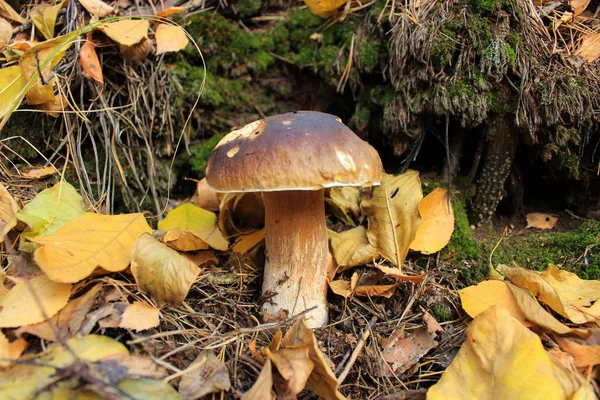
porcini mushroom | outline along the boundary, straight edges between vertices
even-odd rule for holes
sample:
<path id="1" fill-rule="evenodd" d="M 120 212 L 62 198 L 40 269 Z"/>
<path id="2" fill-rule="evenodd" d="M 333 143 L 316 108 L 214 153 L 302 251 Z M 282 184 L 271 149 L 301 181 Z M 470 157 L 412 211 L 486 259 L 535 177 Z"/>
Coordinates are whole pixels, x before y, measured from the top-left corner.
<path id="1" fill-rule="evenodd" d="M 274 295 L 263 306 L 263 310 L 275 316 L 281 310 L 287 310 L 290 315 L 316 307 L 307 314 L 311 327 L 326 325 L 328 318 L 327 300 L 327 277 L 328 243 L 324 205 L 324 189 L 339 186 L 367 186 L 379 184 L 382 171 L 381 159 L 375 149 L 357 136 L 335 116 L 319 112 L 299 111 L 279 115 L 255 121 L 226 135 L 216 146 L 207 163 L 206 172 L 207 183 L 217 192 L 263 192 L 265 208 L 266 258 L 262 290 L 264 295 Z"/>

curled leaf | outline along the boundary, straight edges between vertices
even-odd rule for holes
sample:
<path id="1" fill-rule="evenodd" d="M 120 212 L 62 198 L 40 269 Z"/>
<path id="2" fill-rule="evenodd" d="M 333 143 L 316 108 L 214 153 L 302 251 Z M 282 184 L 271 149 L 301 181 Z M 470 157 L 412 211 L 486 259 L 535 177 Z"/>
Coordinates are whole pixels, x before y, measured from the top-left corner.
<path id="1" fill-rule="evenodd" d="M 447 190 L 436 188 L 420 202 L 419 209 L 422 221 L 417 230 L 414 239 L 409 246 L 411 250 L 418 251 L 424 254 L 430 254 L 438 252 L 448 244 L 454 230 L 454 214 Z"/>
<path id="2" fill-rule="evenodd" d="M 18 206 L 15 200 L 4 186 L 0 182 L 0 243 L 4 242 L 4 238 L 8 233 L 17 223 L 17 218 L 16 214 L 18 211 Z"/>

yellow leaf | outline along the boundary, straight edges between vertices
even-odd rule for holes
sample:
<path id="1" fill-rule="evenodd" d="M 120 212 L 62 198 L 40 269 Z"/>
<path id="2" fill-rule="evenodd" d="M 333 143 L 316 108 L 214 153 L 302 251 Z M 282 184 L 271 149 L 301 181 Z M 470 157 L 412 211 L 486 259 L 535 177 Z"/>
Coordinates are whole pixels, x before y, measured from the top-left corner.
<path id="1" fill-rule="evenodd" d="M 47 166 L 49 167 L 37 168 L 36 168 L 23 172 L 22 176 L 25 178 L 30 179 L 38 180 L 46 178 L 53 175 L 58 172 L 55 167 L 51 166 Z"/>
<path id="2" fill-rule="evenodd" d="M 381 255 L 397 266 L 401 268 L 409 249 L 409 245 L 413 240 L 421 220 L 418 209 L 420 201 L 423 197 L 418 172 L 410 170 L 398 176 L 383 174 L 381 186 L 375 187 L 371 199 L 362 202 L 362 207 L 367 215 L 369 224 L 367 234 L 370 243 L 378 250 Z"/>
<path id="3" fill-rule="evenodd" d="M 212 351 L 204 349 L 188 367 L 189 372 L 184 373 L 179 384 L 179 393 L 184 400 L 191 400 L 200 399 L 211 393 L 218 393 L 222 391 L 230 391 L 231 385 L 229 375 L 229 371 L 226 365 L 214 355 Z"/>
<path id="4" fill-rule="evenodd" d="M 170 6 L 172 7 L 168 7 L 163 10 L 159 12 L 157 12 L 155 16 L 159 18 L 164 18 L 171 15 L 184 12 L 186 11 L 186 8 L 181 6 Z"/>
<path id="5" fill-rule="evenodd" d="M 82 68 L 83 75 L 88 78 L 93 80 L 102 86 L 104 85 L 103 75 L 101 66 L 96 52 L 94 43 L 88 39 L 81 48 L 80 53 L 80 64 Z"/>
<path id="6" fill-rule="evenodd" d="M 411 250 L 418 251 L 424 254 L 432 254 L 437 252 L 446 246 L 449 242 L 454 230 L 454 214 L 447 190 L 439 188 L 435 188 L 431 193 L 421 200 L 419 208 L 422 221 L 418 228 L 414 239 L 410 245 Z"/>
<path id="7" fill-rule="evenodd" d="M 308 353 L 308 347 L 304 346 L 299 347 L 285 348 L 272 353 L 268 347 L 263 350 L 265 354 L 271 361 L 278 371 L 281 376 L 285 381 L 285 393 L 290 393 L 295 396 L 303 390 L 314 367 L 314 363 L 310 359 Z"/>
<path id="8" fill-rule="evenodd" d="M 41 81 L 49 79 L 54 70 L 74 41 L 73 35 L 65 35 L 33 46 L 27 49 L 19 61 L 22 73 L 27 82 L 33 82 L 27 91 L 27 100 L 28 104 L 33 105 L 47 103 L 55 101 L 54 89 L 57 79 L 53 78 L 45 82 Z M 39 76 L 39 71 L 41 71 L 42 76 Z"/>
<path id="9" fill-rule="evenodd" d="M 552 229 L 556 224 L 558 220 L 558 217 L 550 214 L 538 213 L 530 213 L 526 215 L 527 224 L 526 228 L 532 228 L 530 227 L 541 229 Z"/>
<path id="10" fill-rule="evenodd" d="M 140 42 L 148 36 L 149 24 L 148 20 L 136 19 L 130 20 L 123 20 L 111 23 L 103 24 L 101 28 L 107 36 L 108 36 L 114 41 L 122 45 L 131 46 Z"/>
<path id="11" fill-rule="evenodd" d="M 105 17 L 105 16 L 114 12 L 114 8 L 106 3 L 100 0 L 79 0 L 80 3 L 90 14 L 95 15 L 101 18 Z"/>
<path id="12" fill-rule="evenodd" d="M 344 223 L 354 226 L 356 225 L 353 219 L 359 216 L 360 212 L 359 199 L 360 201 L 360 190 L 356 187 L 344 186 L 346 187 L 335 187 L 330 189 L 328 195 L 324 200 L 333 214 Z"/>
<path id="13" fill-rule="evenodd" d="M 66 305 L 70 296 L 71 290 L 71 284 L 58 283 L 53 282 L 44 275 L 40 275 L 30 280 L 16 284 L 0 301 L 0 328 L 12 328 L 44 321 L 46 318 L 50 318 Z"/>
<path id="14" fill-rule="evenodd" d="M 275 394 L 272 389 L 273 385 L 272 370 L 272 365 L 270 359 L 267 359 L 256 381 L 253 385 L 248 392 L 247 392 L 242 396 L 242 400 L 275 400 L 276 398 Z"/>
<path id="15" fill-rule="evenodd" d="M 571 8 L 573 12 L 574 17 L 576 17 L 582 13 L 586 9 L 589 4 L 591 0 L 571 0 L 570 3 Z"/>
<path id="16" fill-rule="evenodd" d="M 319 348 L 313 332 L 305 323 L 304 319 L 299 319 L 288 331 L 283 340 L 283 344 L 285 348 L 304 346 L 308 347 L 309 356 L 310 360 L 314 363 L 314 367 L 306 383 L 306 387 L 322 398 L 334 400 L 342 400 L 347 399 L 338 390 L 338 384 L 336 378 L 328 364 L 326 357 Z"/>
<path id="17" fill-rule="evenodd" d="M 183 231 L 189 231 L 214 227 L 216 223 L 216 217 L 215 213 L 205 210 L 190 203 L 184 203 L 169 212 L 165 219 L 158 222 L 158 229 L 167 231 L 174 228 L 177 228 Z"/>
<path id="18" fill-rule="evenodd" d="M 0 368 L 4 368 L 10 365 L 12 360 L 15 360 L 19 358 L 27 346 L 27 343 L 24 339 L 20 338 L 15 341 L 11 342 L 7 339 L 0 330 Z"/>
<path id="19" fill-rule="evenodd" d="M 556 312 L 575 323 L 583 323 L 596 320 L 600 315 L 600 292 L 600 281 L 592 280 L 583 280 L 573 273 L 558 269 L 551 264 L 545 272 L 538 272 L 519 267 L 513 267 L 505 265 L 499 265 L 497 269 L 514 284 L 531 292 L 537 299 L 546 304 Z"/>
<path id="20" fill-rule="evenodd" d="M 362 225 L 349 230 L 338 233 L 330 239 L 331 248 L 336 261 L 340 267 L 337 272 L 341 272 L 349 268 L 370 263 L 379 258 L 379 254 L 376 248 L 370 244 L 367 235 L 367 231 Z"/>
<path id="21" fill-rule="evenodd" d="M 191 261 L 173 250 L 154 239 L 150 234 L 140 236 L 135 244 L 131 258 L 131 271 L 140 290 L 150 293 L 155 302 L 160 305 L 166 303 L 175 305 L 183 302 L 188 293 L 191 286 L 200 273 L 200 269 Z"/>
<path id="22" fill-rule="evenodd" d="M 4 1 L 6 0 L 0 0 L 0 16 L 19 23 L 22 24 L 26 23 L 27 21 L 16 12 L 9 4 Z"/>
<path id="23" fill-rule="evenodd" d="M 181 27 L 168 24 L 159 24 L 156 29 L 155 36 L 157 47 L 157 55 L 169 52 L 176 52 L 184 49 L 189 43 L 185 30 Z"/>
<path id="24" fill-rule="evenodd" d="M 237 252 L 243 254 L 245 254 L 265 239 L 265 231 L 266 230 L 262 229 L 257 231 L 250 234 L 245 235 L 241 235 L 238 240 L 232 248 L 232 252 Z"/>
<path id="25" fill-rule="evenodd" d="M 188 251 L 205 250 L 211 247 L 218 250 L 225 251 L 228 249 L 229 243 L 223 236 L 218 228 L 214 227 L 212 228 L 181 231 L 179 228 L 173 228 L 166 233 L 163 238 L 163 242 L 170 247 L 180 251 Z"/>
<path id="26" fill-rule="evenodd" d="M 520 321 L 523 325 L 528 327 L 533 325 L 524 315 L 506 282 L 497 280 L 488 280 L 480 283 L 476 286 L 470 286 L 459 291 L 459 293 L 463 309 L 473 318 L 485 311 L 490 307 L 494 305 L 499 305 L 509 312 L 511 316 Z"/>
<path id="27" fill-rule="evenodd" d="M 6 235 L 16 226 L 17 222 L 17 218 L 18 206 L 15 200 L 4 186 L 0 182 L 0 243 L 3 243 Z"/>
<path id="28" fill-rule="evenodd" d="M 327 18 L 335 13 L 338 8 L 343 5 L 347 3 L 348 0 L 305 0 L 306 4 L 314 15 L 323 18 Z"/>
<path id="29" fill-rule="evenodd" d="M 77 282 L 89 276 L 99 266 L 110 272 L 123 271 L 129 264 L 135 240 L 144 233 L 150 233 L 151 229 L 142 214 L 105 215 L 86 213 L 65 225 L 50 235 L 38 237 L 32 240 L 42 246 L 34 252 L 34 260 L 49 278 L 57 282 Z"/>
<path id="30" fill-rule="evenodd" d="M 157 327 L 159 324 L 159 320 L 160 310 L 144 302 L 136 301 L 127 307 L 122 315 L 119 327 L 124 329 L 128 329 L 136 331 L 141 331 Z"/>
<path id="31" fill-rule="evenodd" d="M 0 50 L 2 50 L 7 46 L 10 41 L 12 37 L 12 26 L 8 21 L 3 18 L 0 17 Z"/>
<path id="32" fill-rule="evenodd" d="M 264 227 L 265 212 L 261 193 L 249 192 L 251 193 L 226 193 L 220 202 L 219 226 L 222 233 L 227 236 L 243 233 L 247 233 Z"/>
<path id="33" fill-rule="evenodd" d="M 25 94 L 22 93 L 27 83 L 19 66 L 12 66 L 0 69 L 0 117 L 2 117 L 9 113 L 13 107 L 13 102 L 18 106 L 21 102 Z"/>
<path id="34" fill-rule="evenodd" d="M 55 5 L 42 4 L 35 7 L 29 12 L 29 16 L 36 27 L 42 34 L 48 40 L 53 38 L 57 16 L 64 3 L 64 0 L 63 1 Z"/>
<path id="35" fill-rule="evenodd" d="M 479 400 L 533 398 L 549 400 L 567 398 L 573 393 L 565 393 L 555 375 L 554 367 L 538 336 L 525 327 L 500 306 L 493 306 L 477 316 L 467 329 L 467 338 L 455 358 L 443 374 L 439 382 L 430 388 L 426 397 L 432 400 L 475 399 Z"/>

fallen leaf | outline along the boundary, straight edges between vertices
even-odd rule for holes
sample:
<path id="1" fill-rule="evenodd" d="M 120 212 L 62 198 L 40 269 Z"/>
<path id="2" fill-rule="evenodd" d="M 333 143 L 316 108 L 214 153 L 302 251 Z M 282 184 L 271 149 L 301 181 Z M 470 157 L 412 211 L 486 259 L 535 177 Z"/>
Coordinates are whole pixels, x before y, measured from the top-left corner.
<path id="1" fill-rule="evenodd" d="M 237 241 L 232 248 L 232 252 L 237 252 L 242 254 L 246 254 L 253 248 L 263 241 L 265 237 L 265 229 L 262 229 L 255 232 L 245 235 L 241 235 Z"/>
<path id="2" fill-rule="evenodd" d="M 434 339 L 434 335 L 430 334 L 425 328 L 419 328 L 408 336 L 404 338 L 399 337 L 389 341 L 383 349 L 382 356 L 385 362 L 381 367 L 380 371 L 382 376 L 393 376 L 393 374 L 402 374 L 412 367 L 424 356 L 432 349 L 436 347 L 438 343 Z"/>
<path id="3" fill-rule="evenodd" d="M 449 242 L 454 230 L 454 213 L 447 190 L 439 188 L 436 188 L 428 195 L 422 199 L 419 205 L 419 209 L 422 220 L 416 232 L 414 240 L 410 243 L 410 249 L 425 254 L 432 254 L 437 252 L 446 246 Z"/>
<path id="4" fill-rule="evenodd" d="M 379 259 L 379 254 L 377 250 L 369 241 L 367 237 L 367 231 L 362 225 L 354 228 L 338 233 L 330 239 L 330 243 L 333 254 L 337 263 L 340 267 L 337 272 L 341 272 L 349 268 L 366 264 L 371 263 L 375 260 Z"/>
<path id="5" fill-rule="evenodd" d="M 575 323 L 579 324 L 596 320 L 600 315 L 600 292 L 600 281 L 580 279 L 577 275 L 557 268 L 550 264 L 545 272 L 532 271 L 521 267 L 514 267 L 506 265 L 499 265 L 497 269 L 514 284 L 531 292 L 537 299 L 546 304 L 556 312 Z"/>
<path id="6" fill-rule="evenodd" d="M 133 356 L 122 353 L 118 353 L 104 358 L 100 362 L 105 366 L 123 369 L 124 368 L 127 370 L 120 373 L 132 378 L 145 378 L 162 379 L 168 376 L 167 370 L 152 360 L 151 358 L 142 356 Z"/>
<path id="7" fill-rule="evenodd" d="M 530 213 L 526 215 L 527 224 L 526 228 L 551 229 L 555 226 L 559 218 L 550 214 L 538 213 Z"/>
<path id="8" fill-rule="evenodd" d="M 389 298 L 393 295 L 395 290 L 398 285 L 397 284 L 387 285 L 356 285 L 355 287 L 351 281 L 341 280 L 335 280 L 337 281 L 328 282 L 331 289 L 334 293 L 347 298 L 352 294 L 359 297 L 382 297 Z M 352 278 L 356 277 L 357 280 L 359 275 L 355 273 Z"/>
<path id="9" fill-rule="evenodd" d="M 80 52 L 80 65 L 81 65 L 83 74 L 86 78 L 91 79 L 102 86 L 104 85 L 104 82 L 102 70 L 99 59 L 96 52 L 94 43 L 90 40 L 90 36 L 88 36 L 88 40 L 82 45 Z"/>
<path id="10" fill-rule="evenodd" d="M 219 216 L 219 226 L 224 235 L 229 236 L 253 231 L 263 228 L 265 215 L 261 193 L 249 192 L 251 193 L 226 193 L 221 202 Z"/>
<path id="11" fill-rule="evenodd" d="M 314 363 L 314 367 L 305 386 L 319 396 L 328 399 L 338 400 L 347 399 L 338 390 L 338 385 L 337 380 L 330 367 L 328 361 L 319 348 L 313 332 L 305 323 L 303 318 L 297 321 L 287 332 L 283 340 L 283 347 L 290 348 L 305 346 L 307 347 L 310 360 Z"/>
<path id="12" fill-rule="evenodd" d="M 0 332 L 0 368 L 8 367 L 11 363 L 11 361 L 18 359 L 26 348 L 28 343 L 24 339 L 20 338 L 15 341 L 11 342 L 6 338 L 2 332 Z"/>
<path id="13" fill-rule="evenodd" d="M 108 15 L 113 13 L 115 9 L 111 6 L 104 2 L 100 0 L 79 0 L 80 3 L 90 14 L 98 16 L 99 18 L 103 18 Z"/>
<path id="14" fill-rule="evenodd" d="M 0 50 L 1 50 L 8 45 L 12 37 L 12 26 L 8 21 L 3 18 L 0 17 Z"/>
<path id="15" fill-rule="evenodd" d="M 418 209 L 422 196 L 421 183 L 418 176 L 418 172 L 410 170 L 398 176 L 383 174 L 381 185 L 373 189 L 372 199 L 362 201 L 362 206 L 368 218 L 369 225 L 367 235 L 370 243 L 378 250 L 380 254 L 395 265 L 401 268 L 409 249 L 409 245 L 413 240 L 421 220 Z"/>
<path id="16" fill-rule="evenodd" d="M 409 281 L 418 283 L 424 280 L 425 276 L 423 273 L 420 275 L 407 275 L 403 274 L 401 269 L 389 267 L 375 263 L 375 267 L 382 272 L 389 276 L 393 277 L 402 281 Z"/>
<path id="17" fill-rule="evenodd" d="M 427 332 L 431 335 L 436 333 L 439 332 L 443 332 L 444 330 L 440 324 L 437 321 L 431 314 L 425 311 L 424 312 L 423 316 L 423 320 L 425 323 L 427 328 Z"/>
<path id="18" fill-rule="evenodd" d="M 477 316 L 467 329 L 467 338 L 458 353 L 437 384 L 433 385 L 428 392 L 427 399 L 455 399 L 476 398 L 481 400 L 496 399 L 523 398 L 532 394 L 541 399 L 568 399 L 572 394 L 564 391 L 555 375 L 555 369 L 538 336 L 525 327 L 500 306 L 493 306 Z"/>
<path id="19" fill-rule="evenodd" d="M 360 214 L 360 207 L 359 203 L 360 197 L 360 191 L 358 187 L 345 186 L 341 187 L 335 187 L 330 189 L 327 197 L 325 197 L 325 201 L 332 213 L 341 221 L 349 225 L 355 226 L 354 218 L 357 218 Z"/>
<path id="20" fill-rule="evenodd" d="M 196 192 L 197 196 L 196 202 L 199 207 L 205 210 L 212 211 L 219 211 L 220 201 L 219 196 L 207 183 L 205 178 L 201 179 L 203 180 L 198 181 L 197 186 Z"/>
<path id="21" fill-rule="evenodd" d="M 596 400 L 597 396 L 595 393 L 594 388 L 587 379 L 589 379 L 579 373 L 574 366 L 571 357 L 567 361 L 562 358 L 557 356 L 559 349 L 549 349 L 548 354 L 553 365 L 556 378 L 560 384 L 564 393 L 573 393 L 568 399 L 575 400 Z"/>
<path id="22" fill-rule="evenodd" d="M 144 233 L 150 233 L 151 229 L 142 214 L 105 215 L 90 213 L 86 213 L 69 222 L 50 235 L 40 236 L 32 240 L 41 246 L 34 253 L 34 260 L 48 277 L 57 282 L 77 282 L 89 276 L 98 266 L 108 271 L 113 272 L 124 270 L 129 264 L 135 240 Z"/>
<path id="23" fill-rule="evenodd" d="M 272 389 L 273 385 L 272 370 L 272 365 L 270 359 L 267 359 L 257 379 L 248 392 L 247 392 L 242 396 L 242 400 L 275 400 L 276 396 Z"/>
<path id="24" fill-rule="evenodd" d="M 556 340 L 561 349 L 572 354 L 574 358 L 575 367 L 582 368 L 600 364 L 600 345 L 585 345 L 577 343 L 573 341 L 561 338 L 556 338 Z"/>
<path id="25" fill-rule="evenodd" d="M 184 49 L 189 43 L 185 30 L 181 26 L 166 24 L 159 24 L 156 29 L 155 36 L 157 47 L 157 55 L 169 52 L 176 52 Z"/>
<path id="26" fill-rule="evenodd" d="M 9 114 L 20 105 L 21 102 L 25 95 L 24 89 L 27 83 L 22 73 L 20 66 L 10 66 L 0 70 L 0 117 L 4 117 L 5 115 Z"/>
<path id="27" fill-rule="evenodd" d="M 157 327 L 160 323 L 159 319 L 160 311 L 155 307 L 143 302 L 137 301 L 127 307 L 122 316 L 119 326 L 120 328 L 138 331 L 146 330 Z"/>
<path id="28" fill-rule="evenodd" d="M 476 286 L 470 286 L 459 291 L 462 306 L 466 313 L 473 318 L 485 311 L 490 307 L 494 305 L 499 305 L 510 313 L 509 314 L 521 322 L 524 326 L 529 327 L 533 325 L 527 318 L 519 306 L 512 292 L 506 282 L 498 280 L 490 280 L 481 282 Z"/>
<path id="29" fill-rule="evenodd" d="M 27 22 L 24 18 L 19 15 L 10 5 L 3 0 L 0 0 L 0 16 L 7 19 L 23 24 Z"/>
<path id="30" fill-rule="evenodd" d="M 43 4 L 36 6 L 29 12 L 29 16 L 36 27 L 48 41 L 54 37 L 55 26 L 59 11 L 63 6 L 64 0 L 55 5 Z"/>
<path id="31" fill-rule="evenodd" d="M 225 251 L 229 248 L 229 242 L 223 236 L 217 227 L 203 229 L 189 230 L 182 231 L 178 228 L 173 228 L 164 235 L 162 241 L 170 247 L 180 251 L 190 251 L 205 250 L 210 247 L 218 250 Z"/>
<path id="32" fill-rule="evenodd" d="M 101 28 L 105 34 L 114 41 L 122 45 L 131 46 L 136 44 L 148 37 L 149 23 L 147 20 L 139 19 L 126 19 L 115 22 L 102 24 Z"/>
<path id="33" fill-rule="evenodd" d="M 304 0 L 306 4 L 314 15 L 323 18 L 327 18 L 335 13 L 338 8 L 343 5 L 346 4 L 347 0 Z"/>
<path id="34" fill-rule="evenodd" d="M 4 296 L 0 300 L 0 328 L 12 328 L 37 323 L 53 316 L 67 304 L 71 291 L 71 284 L 51 282 L 45 275 L 41 275 L 17 284 Z"/>
<path id="35" fill-rule="evenodd" d="M 589 4 L 591 0 L 571 0 L 570 3 L 571 8 L 575 17 L 581 14 L 586 9 Z"/>
<path id="36" fill-rule="evenodd" d="M 17 218 L 18 206 L 15 200 L 4 186 L 0 182 L 0 243 L 3 243 L 6 236 L 17 224 Z"/>
<path id="37" fill-rule="evenodd" d="M 171 229 L 176 228 L 182 231 L 189 231 L 203 229 L 214 228 L 216 223 L 216 216 L 213 212 L 205 210 L 190 203 L 184 203 L 169 212 L 164 220 L 158 221 L 158 229 L 167 231 Z"/>
<path id="38" fill-rule="evenodd" d="M 583 35 L 583 38 L 578 48 L 575 52 L 575 55 L 581 56 L 584 60 L 584 61 L 589 63 L 593 62 L 600 57 L 600 33 L 593 33 L 589 34 Z"/>
<path id="39" fill-rule="evenodd" d="M 154 239 L 150 234 L 141 235 L 135 243 L 131 259 L 131 271 L 140 290 L 149 293 L 158 305 L 166 303 L 174 305 L 180 304 L 186 297 L 193 283 L 200 273 L 200 269 L 192 262 L 178 253 Z"/>
<path id="40" fill-rule="evenodd" d="M 170 6 L 172 7 L 168 7 L 161 11 L 156 13 L 155 16 L 158 18 L 164 18 L 171 15 L 184 12 L 186 11 L 186 8 L 181 6 Z"/>
<path id="41" fill-rule="evenodd" d="M 58 172 L 54 166 L 47 166 L 49 167 L 36 168 L 23 172 L 22 175 L 24 178 L 38 180 L 44 179 L 57 173 Z"/>
<path id="42" fill-rule="evenodd" d="M 43 111 L 47 114 L 55 118 L 61 115 L 64 110 L 68 108 L 69 105 L 68 100 L 63 94 L 60 94 L 55 97 L 53 101 L 37 105 L 38 109 Z"/>
<path id="43" fill-rule="evenodd" d="M 229 375 L 229 371 L 226 365 L 214 355 L 212 351 L 208 350 L 203 350 L 189 366 L 185 369 L 179 384 L 179 393 L 184 400 L 195 400 L 203 397 L 211 393 L 217 393 L 230 390 L 231 386 Z"/>
<path id="44" fill-rule="evenodd" d="M 286 348 L 273 352 L 268 348 L 264 348 L 264 353 L 271 361 L 276 368 L 281 377 L 279 383 L 275 377 L 275 386 L 278 396 L 282 398 L 293 396 L 294 397 L 304 389 L 308 379 L 314 367 L 314 363 L 310 359 L 308 353 L 308 347 L 304 346 L 298 346 L 300 347 Z"/>
<path id="45" fill-rule="evenodd" d="M 70 48 L 74 41 L 76 36 L 70 35 L 65 35 L 35 45 L 26 50 L 19 61 L 23 76 L 27 82 L 33 82 L 29 87 L 26 94 L 28 104 L 32 105 L 36 105 L 55 101 L 54 87 L 57 82 L 56 77 L 51 78 L 53 71 L 61 61 L 66 51 Z"/>
<path id="46" fill-rule="evenodd" d="M 215 266 L 219 265 L 219 259 L 210 251 L 200 251 L 196 253 L 186 253 L 182 255 L 194 263 L 198 268 L 204 269 L 207 267 Z"/>
<path id="47" fill-rule="evenodd" d="M 148 57 L 148 56 L 153 49 L 153 45 L 151 39 L 145 38 L 138 43 L 131 46 L 120 45 L 119 47 L 121 56 L 126 62 L 130 64 L 137 65 L 143 63 Z"/>

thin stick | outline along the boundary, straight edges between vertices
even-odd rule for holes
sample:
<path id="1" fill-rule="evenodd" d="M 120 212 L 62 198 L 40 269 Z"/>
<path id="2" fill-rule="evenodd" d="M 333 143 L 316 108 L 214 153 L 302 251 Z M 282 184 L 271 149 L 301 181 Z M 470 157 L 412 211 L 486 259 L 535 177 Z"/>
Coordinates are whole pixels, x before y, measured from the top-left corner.
<path id="1" fill-rule="evenodd" d="M 362 333 L 361 338 L 353 352 L 348 362 L 341 373 L 337 379 L 338 385 L 341 385 L 349 373 L 352 367 L 356 361 L 365 344 L 367 339 L 370 335 L 373 328 L 378 319 L 375 315 L 365 328 Z"/>

